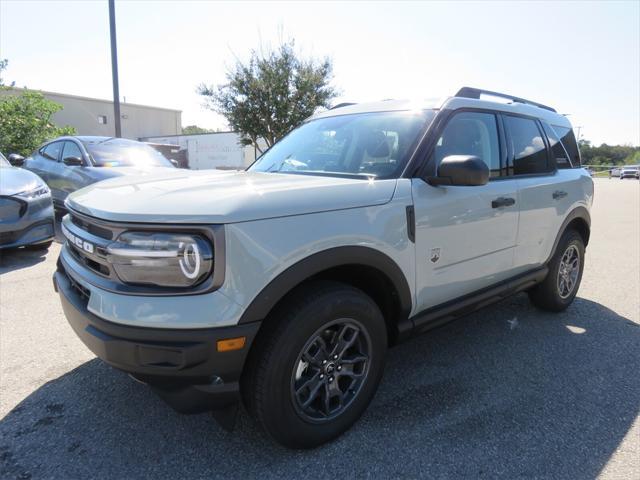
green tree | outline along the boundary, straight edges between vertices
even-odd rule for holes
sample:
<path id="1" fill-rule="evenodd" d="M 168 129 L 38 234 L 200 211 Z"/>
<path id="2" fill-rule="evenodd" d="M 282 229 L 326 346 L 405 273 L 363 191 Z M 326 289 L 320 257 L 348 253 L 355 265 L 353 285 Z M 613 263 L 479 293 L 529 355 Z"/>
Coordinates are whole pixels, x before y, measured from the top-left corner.
<path id="1" fill-rule="evenodd" d="M 211 133 L 215 131 L 214 130 L 203 128 L 196 125 L 190 125 L 182 128 L 182 132 L 184 135 L 193 134 Z"/>
<path id="2" fill-rule="evenodd" d="M 29 154 L 45 141 L 63 135 L 75 135 L 75 129 L 69 126 L 57 127 L 51 121 L 51 116 L 62 108 L 62 106 L 47 99 L 39 92 L 26 91 L 20 94 L 0 94 L 0 151 L 6 154 L 17 153 L 25 156 Z M 0 89 L 8 90 L 7 86 Z"/>
<path id="3" fill-rule="evenodd" d="M 319 107 L 329 108 L 331 100 L 337 96 L 337 91 L 331 86 L 332 74 L 332 62 L 328 57 L 320 60 L 312 58 L 302 58 L 296 54 L 293 40 L 281 45 L 277 50 L 264 53 L 253 50 L 247 63 L 238 62 L 226 74 L 227 83 L 216 87 L 201 84 L 196 91 L 206 99 L 206 106 L 224 116 L 232 129 L 240 133 L 243 144 L 252 145 L 262 152 L 259 141 L 263 140 L 269 147 L 308 117 Z"/>
<path id="4" fill-rule="evenodd" d="M 640 147 L 636 147 L 629 145 L 609 145 L 604 143 L 599 146 L 593 146 L 588 140 L 580 140 L 579 144 L 582 158 L 582 164 L 587 165 L 614 165 L 633 164 L 640 163 Z"/>

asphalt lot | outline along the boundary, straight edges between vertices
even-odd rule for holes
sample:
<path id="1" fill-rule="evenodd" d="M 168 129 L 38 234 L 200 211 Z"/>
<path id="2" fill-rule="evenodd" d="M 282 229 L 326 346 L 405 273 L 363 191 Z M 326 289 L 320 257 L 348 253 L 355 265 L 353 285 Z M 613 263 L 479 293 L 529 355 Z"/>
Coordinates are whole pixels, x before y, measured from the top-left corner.
<path id="1" fill-rule="evenodd" d="M 592 235 L 581 289 L 574 304 L 562 315 L 537 312 L 521 294 L 390 350 L 385 376 L 373 404 L 351 431 L 333 443 L 312 451 L 289 451 L 269 442 L 243 413 L 234 432 L 223 432 L 209 415 L 185 416 L 176 414 L 144 386 L 98 361 L 75 336 L 63 315 L 50 279 L 60 245 L 55 244 L 46 256 L 24 252 L 3 253 L 0 266 L 0 478 L 185 478 L 208 477 L 243 478 L 446 478 L 640 478 L 640 181 L 596 180 Z"/>

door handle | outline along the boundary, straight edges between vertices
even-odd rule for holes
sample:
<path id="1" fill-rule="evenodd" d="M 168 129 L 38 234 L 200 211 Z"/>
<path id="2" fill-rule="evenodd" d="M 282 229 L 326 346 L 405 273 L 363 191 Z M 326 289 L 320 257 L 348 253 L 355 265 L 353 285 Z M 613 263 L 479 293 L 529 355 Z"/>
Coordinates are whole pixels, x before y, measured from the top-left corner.
<path id="1" fill-rule="evenodd" d="M 552 195 L 553 199 L 556 200 L 563 198 L 567 196 L 567 192 L 566 191 L 562 191 L 556 190 L 558 191 L 554 191 Z"/>
<path id="2" fill-rule="evenodd" d="M 499 208 L 504 207 L 511 206 L 515 204 L 515 199 L 510 197 L 500 197 L 494 200 L 491 202 L 492 208 Z"/>

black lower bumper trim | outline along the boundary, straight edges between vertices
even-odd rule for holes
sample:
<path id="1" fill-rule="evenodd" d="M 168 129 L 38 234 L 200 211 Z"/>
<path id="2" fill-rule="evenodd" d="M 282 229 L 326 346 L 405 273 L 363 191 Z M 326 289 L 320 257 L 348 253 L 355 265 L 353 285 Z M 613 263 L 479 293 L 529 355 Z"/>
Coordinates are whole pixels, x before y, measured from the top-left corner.
<path id="1" fill-rule="evenodd" d="M 178 411 L 188 413 L 198 412 L 227 406 L 237 400 L 239 391 L 238 384 L 249 348 L 260 326 L 259 322 L 229 327 L 202 329 L 169 329 L 134 327 L 117 324 L 102 319 L 87 310 L 88 300 L 63 271 L 57 271 L 54 275 L 54 286 L 60 297 L 64 313 L 73 330 L 91 351 L 107 363 L 130 374 L 139 380 L 150 385 L 163 399 Z M 244 349 L 218 353 L 216 346 L 218 340 L 246 336 Z"/>

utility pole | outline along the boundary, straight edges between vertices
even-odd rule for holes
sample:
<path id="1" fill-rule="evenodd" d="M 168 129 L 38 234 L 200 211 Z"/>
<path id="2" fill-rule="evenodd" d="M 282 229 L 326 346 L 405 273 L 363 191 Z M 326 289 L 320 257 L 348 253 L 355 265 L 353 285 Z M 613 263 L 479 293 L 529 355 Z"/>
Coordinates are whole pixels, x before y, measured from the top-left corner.
<path id="1" fill-rule="evenodd" d="M 114 0 L 108 0 L 109 10 L 110 35 L 111 51 L 112 75 L 114 112 L 115 132 L 116 137 L 121 137 L 121 116 L 120 111 L 119 88 L 118 73 L 116 35 L 115 16 L 115 7 Z"/>

